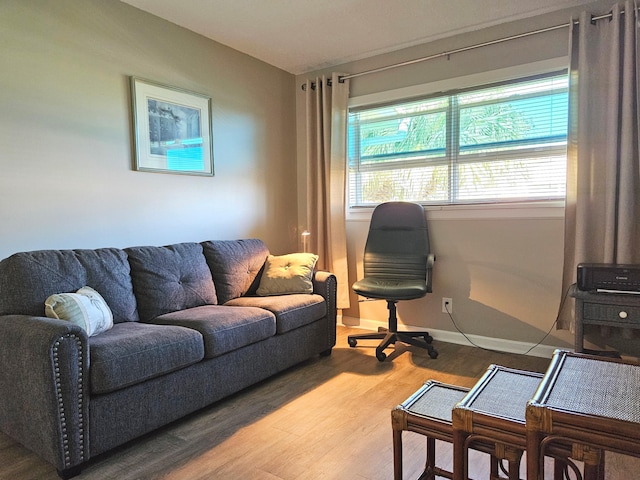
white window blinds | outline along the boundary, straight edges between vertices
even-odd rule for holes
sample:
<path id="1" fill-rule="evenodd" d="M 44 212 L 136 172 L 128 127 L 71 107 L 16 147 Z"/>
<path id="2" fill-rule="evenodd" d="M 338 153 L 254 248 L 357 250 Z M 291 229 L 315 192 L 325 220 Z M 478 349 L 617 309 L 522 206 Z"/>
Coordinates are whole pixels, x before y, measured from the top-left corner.
<path id="1" fill-rule="evenodd" d="M 366 206 L 394 200 L 415 201 L 426 204 L 459 204 L 534 201 L 565 198 L 566 145 L 568 114 L 568 77 L 566 72 L 557 73 L 442 94 L 431 97 L 383 105 L 352 108 L 349 113 L 348 134 L 349 172 L 349 206 Z"/>

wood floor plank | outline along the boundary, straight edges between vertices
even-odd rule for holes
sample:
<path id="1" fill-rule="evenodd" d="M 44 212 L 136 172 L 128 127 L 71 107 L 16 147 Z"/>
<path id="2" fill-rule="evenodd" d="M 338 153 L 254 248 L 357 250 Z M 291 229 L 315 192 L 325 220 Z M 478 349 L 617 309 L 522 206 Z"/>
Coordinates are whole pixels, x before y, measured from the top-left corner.
<path id="1" fill-rule="evenodd" d="M 440 356 L 434 361 L 425 351 L 398 344 L 396 353 L 391 353 L 392 361 L 378 362 L 375 356 L 375 342 L 359 342 L 357 348 L 349 348 L 346 337 L 356 329 L 339 327 L 337 345 L 330 357 L 312 359 L 268 380 L 93 460 L 84 469 L 78 480 L 110 479 L 127 480 L 151 479 L 178 480 L 188 479 L 325 480 L 340 479 L 382 480 L 393 478 L 391 419 L 391 409 L 406 399 L 429 379 L 471 387 L 491 363 L 528 370 L 545 371 L 549 359 L 491 352 L 471 347 L 435 342 Z M 0 433 L 0 479 L 22 480 L 58 478 L 53 468 L 4 435 Z M 425 440 L 423 436 L 406 432 L 403 437 L 405 478 L 416 478 L 424 467 Z M 451 469 L 451 447 L 438 443 L 438 463 L 445 468 Z M 479 455 L 472 465 L 472 473 L 488 473 L 488 461 Z"/>

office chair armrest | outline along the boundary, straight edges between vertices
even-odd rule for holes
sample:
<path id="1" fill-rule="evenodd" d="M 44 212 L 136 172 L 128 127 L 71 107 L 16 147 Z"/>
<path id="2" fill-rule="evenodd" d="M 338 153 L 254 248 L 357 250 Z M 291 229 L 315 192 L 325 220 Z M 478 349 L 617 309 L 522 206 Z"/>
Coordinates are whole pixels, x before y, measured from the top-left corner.
<path id="1" fill-rule="evenodd" d="M 427 291 L 428 293 L 432 293 L 432 273 L 433 265 L 436 259 L 434 254 L 429 254 L 427 258 L 427 278 L 426 276 L 427 282 Z"/>

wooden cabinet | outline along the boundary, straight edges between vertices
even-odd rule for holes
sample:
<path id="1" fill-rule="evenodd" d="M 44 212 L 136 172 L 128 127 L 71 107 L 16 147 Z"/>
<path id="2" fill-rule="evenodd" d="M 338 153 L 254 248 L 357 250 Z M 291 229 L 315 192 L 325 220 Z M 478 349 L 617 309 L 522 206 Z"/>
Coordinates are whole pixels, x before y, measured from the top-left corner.
<path id="1" fill-rule="evenodd" d="M 587 292 L 578 290 L 574 284 L 570 295 L 575 298 L 576 302 L 575 347 L 575 352 L 584 352 L 584 325 L 596 325 L 602 327 L 606 330 L 607 327 L 630 328 L 635 329 L 640 328 L 640 295 L 631 293 L 620 294 Z"/>

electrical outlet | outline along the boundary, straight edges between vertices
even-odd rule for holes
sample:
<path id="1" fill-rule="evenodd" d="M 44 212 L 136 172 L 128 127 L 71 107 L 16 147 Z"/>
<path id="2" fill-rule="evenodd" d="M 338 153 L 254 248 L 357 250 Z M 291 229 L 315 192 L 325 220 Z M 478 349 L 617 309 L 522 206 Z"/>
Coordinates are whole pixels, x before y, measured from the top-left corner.
<path id="1" fill-rule="evenodd" d="M 453 313 L 453 311 L 452 298 L 442 297 L 442 313 Z"/>

